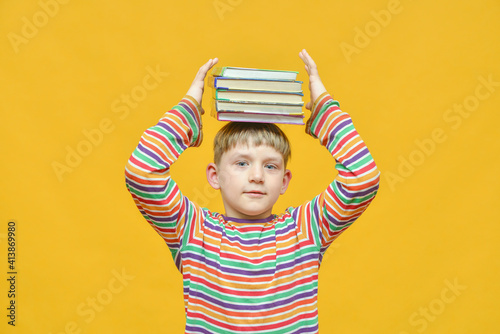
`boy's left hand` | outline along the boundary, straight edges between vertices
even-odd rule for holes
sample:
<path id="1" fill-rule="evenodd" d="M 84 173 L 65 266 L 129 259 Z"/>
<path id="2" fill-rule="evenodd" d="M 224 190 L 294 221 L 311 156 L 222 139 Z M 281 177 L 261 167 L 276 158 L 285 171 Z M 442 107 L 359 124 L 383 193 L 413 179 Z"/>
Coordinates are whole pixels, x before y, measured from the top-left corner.
<path id="1" fill-rule="evenodd" d="M 192 83 L 186 95 L 190 95 L 192 97 L 197 101 L 201 108 L 201 114 L 204 114 L 204 111 L 202 107 L 202 98 L 204 90 L 204 80 L 209 70 L 218 62 L 218 58 L 210 59 L 210 60 L 202 66 L 201 66 Z"/>

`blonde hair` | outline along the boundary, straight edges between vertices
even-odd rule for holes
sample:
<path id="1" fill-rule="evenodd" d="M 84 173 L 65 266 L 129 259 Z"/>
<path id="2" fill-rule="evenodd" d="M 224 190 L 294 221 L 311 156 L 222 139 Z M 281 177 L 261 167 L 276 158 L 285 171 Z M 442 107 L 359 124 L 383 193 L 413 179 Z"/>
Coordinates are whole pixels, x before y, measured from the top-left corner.
<path id="1" fill-rule="evenodd" d="M 223 154 L 235 146 L 240 143 L 249 143 L 250 139 L 254 145 L 258 146 L 263 145 L 267 145 L 273 148 L 280 153 L 283 157 L 285 168 L 289 159 L 291 158 L 291 151 L 290 144 L 286 135 L 277 125 L 270 123 L 233 122 L 228 123 L 219 130 L 214 139 L 214 163 L 218 165 Z"/>

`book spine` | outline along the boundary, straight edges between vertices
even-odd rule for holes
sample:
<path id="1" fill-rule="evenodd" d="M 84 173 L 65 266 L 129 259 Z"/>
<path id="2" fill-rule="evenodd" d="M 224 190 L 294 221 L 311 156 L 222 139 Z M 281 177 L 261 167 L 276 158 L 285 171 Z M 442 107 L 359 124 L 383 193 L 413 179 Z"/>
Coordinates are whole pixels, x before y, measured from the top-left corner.
<path id="1" fill-rule="evenodd" d="M 230 101 L 230 99 L 224 98 L 220 98 L 218 92 L 219 94 L 219 90 L 217 89 L 213 89 L 213 97 L 215 100 L 224 101 Z"/>
<path id="2" fill-rule="evenodd" d="M 223 76 L 224 70 L 227 68 L 225 67 L 214 67 L 211 74 L 215 77 Z"/>
<path id="3" fill-rule="evenodd" d="M 218 119 L 217 104 L 215 99 L 212 99 L 212 103 L 211 106 L 212 106 L 211 110 L 210 115 L 215 118 Z"/>
<path id="4" fill-rule="evenodd" d="M 220 87 L 219 84 L 219 79 L 222 77 L 218 77 L 210 76 L 208 80 L 208 84 L 210 88 L 221 90 L 229 90 L 228 88 L 224 87 Z"/>
<path id="5" fill-rule="evenodd" d="M 216 88 L 216 82 L 217 78 L 212 75 L 208 77 L 208 83 L 209 87 L 214 88 Z"/>

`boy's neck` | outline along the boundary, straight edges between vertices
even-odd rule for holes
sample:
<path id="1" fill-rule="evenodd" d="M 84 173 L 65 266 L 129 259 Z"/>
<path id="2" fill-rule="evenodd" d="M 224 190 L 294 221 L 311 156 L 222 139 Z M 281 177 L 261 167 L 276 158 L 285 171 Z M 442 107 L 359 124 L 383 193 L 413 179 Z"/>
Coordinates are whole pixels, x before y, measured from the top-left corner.
<path id="1" fill-rule="evenodd" d="M 272 214 L 267 217 L 263 218 L 251 219 L 241 218 L 237 218 L 226 216 L 225 214 L 221 216 L 223 216 L 224 220 L 239 223 L 264 223 L 272 221 L 276 216 L 275 214 Z"/>

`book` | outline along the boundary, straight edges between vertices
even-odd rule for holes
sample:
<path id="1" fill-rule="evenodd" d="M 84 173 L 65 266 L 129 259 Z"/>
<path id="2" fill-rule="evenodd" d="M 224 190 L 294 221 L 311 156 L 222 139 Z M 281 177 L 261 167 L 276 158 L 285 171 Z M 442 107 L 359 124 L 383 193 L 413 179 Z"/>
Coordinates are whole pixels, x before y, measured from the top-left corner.
<path id="1" fill-rule="evenodd" d="M 268 114 L 257 113 L 243 112 L 217 112 L 212 109 L 212 116 L 216 118 L 217 120 L 222 121 L 246 122 L 269 123 L 294 124 L 300 125 L 304 125 L 304 115 L 290 115 Z"/>
<path id="2" fill-rule="evenodd" d="M 278 80 L 295 81 L 297 76 L 298 72 L 294 71 L 277 70 L 261 69 L 250 68 L 236 67 L 216 67 L 212 70 L 211 74 L 216 77 L 238 78 L 247 79 L 272 80 Z"/>
<path id="3" fill-rule="evenodd" d="M 303 115 L 302 106 L 300 105 L 274 104 L 268 104 L 255 102 L 241 102 L 223 101 L 212 99 L 212 110 L 219 112 L 247 112 L 269 114 L 294 115 Z"/>
<path id="4" fill-rule="evenodd" d="M 208 83 L 211 88 L 231 90 L 247 90 L 258 91 L 281 92 L 287 92 L 302 93 L 302 81 L 266 80 L 244 79 L 210 76 L 208 80 Z"/>
<path id="5" fill-rule="evenodd" d="M 221 100 L 237 102 L 257 102 L 271 104 L 290 104 L 303 106 L 302 98 L 303 94 L 301 93 L 272 92 L 260 91 L 251 91 L 231 90 L 227 90 L 213 89 L 213 96 L 215 100 Z"/>
<path id="6" fill-rule="evenodd" d="M 303 94 L 301 81 L 296 81 L 298 72 L 294 71 L 271 70 L 235 67 L 218 67 L 213 69 L 208 81 L 210 87 L 212 87 L 213 95 L 211 115 L 220 121 L 254 122 L 263 123 L 275 123 L 304 125 L 304 115 L 302 108 L 304 103 L 302 99 Z"/>

